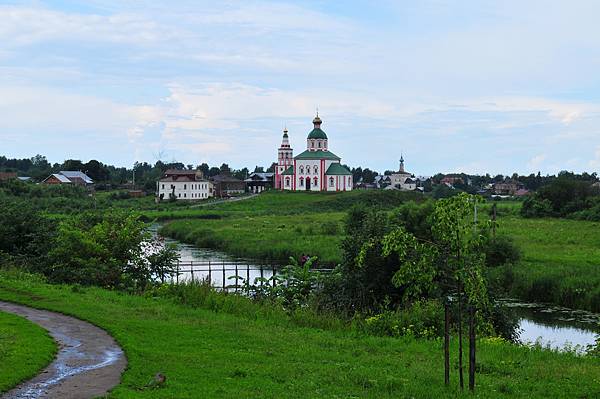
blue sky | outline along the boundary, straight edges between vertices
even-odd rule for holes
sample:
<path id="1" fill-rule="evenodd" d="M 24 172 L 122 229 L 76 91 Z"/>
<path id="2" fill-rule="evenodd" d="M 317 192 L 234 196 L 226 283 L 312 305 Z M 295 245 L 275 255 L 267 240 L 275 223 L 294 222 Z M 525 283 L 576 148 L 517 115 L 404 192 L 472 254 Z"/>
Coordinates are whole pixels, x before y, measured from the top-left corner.
<path id="1" fill-rule="evenodd" d="M 271 2 L 267 1 L 191 1 L 164 2 L 139 0 L 45 1 L 0 1 L 0 153 L 14 158 L 45 154 L 53 163 L 67 158 L 92 159 L 119 165 L 130 165 L 135 161 L 177 160 L 189 164 L 228 162 L 233 167 L 268 165 L 275 159 L 283 127 L 287 125 L 295 152 L 301 152 L 317 106 L 330 139 L 330 149 L 351 166 L 366 166 L 382 171 L 396 168 L 402 151 L 409 171 L 419 174 L 460 171 L 472 173 L 555 173 L 561 170 L 594 172 L 600 169 L 600 29 L 600 2 L 594 1 L 346 1 Z"/>

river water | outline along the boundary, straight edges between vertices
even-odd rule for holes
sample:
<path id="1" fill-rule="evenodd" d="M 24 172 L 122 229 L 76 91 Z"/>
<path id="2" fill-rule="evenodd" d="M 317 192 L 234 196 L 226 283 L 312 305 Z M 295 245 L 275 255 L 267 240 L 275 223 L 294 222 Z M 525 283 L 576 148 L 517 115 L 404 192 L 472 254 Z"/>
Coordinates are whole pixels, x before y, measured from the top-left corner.
<path id="1" fill-rule="evenodd" d="M 501 301 L 519 318 L 520 338 L 521 343 L 528 344 L 537 343 L 545 347 L 556 349 L 573 348 L 582 353 L 588 345 L 594 344 L 597 334 L 600 334 L 600 314 L 570 309 L 552 305 L 520 302 L 516 300 L 506 299 Z M 168 243 L 176 244 L 180 255 L 180 263 L 196 262 L 206 264 L 209 260 L 217 269 L 223 264 L 232 264 L 236 263 L 240 266 L 237 274 L 245 278 L 249 277 L 252 284 L 256 278 L 261 277 L 261 270 L 264 278 L 272 277 L 272 267 L 261 267 L 259 262 L 237 258 L 216 250 L 201 248 L 179 242 L 169 238 L 162 238 Z M 211 273 L 211 283 L 217 287 L 223 287 L 223 281 L 227 285 L 235 284 L 235 270 L 228 270 L 224 279 L 221 271 Z M 208 271 L 196 272 L 194 278 L 208 278 Z M 153 225 L 150 230 L 156 235 L 159 225 Z M 192 278 L 189 273 L 180 276 L 184 280 Z M 250 270 L 245 270 L 248 264 Z"/>

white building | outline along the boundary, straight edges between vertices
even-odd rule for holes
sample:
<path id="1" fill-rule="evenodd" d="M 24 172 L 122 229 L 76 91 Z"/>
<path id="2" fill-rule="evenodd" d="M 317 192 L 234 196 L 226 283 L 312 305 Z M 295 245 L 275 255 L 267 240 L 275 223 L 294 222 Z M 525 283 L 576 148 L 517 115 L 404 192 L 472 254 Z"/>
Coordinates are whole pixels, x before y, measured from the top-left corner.
<path id="1" fill-rule="evenodd" d="M 404 160 L 401 154 L 400 163 L 400 167 L 398 173 L 392 173 L 389 177 L 390 185 L 385 188 L 388 189 L 396 189 L 408 191 L 414 191 L 417 187 L 417 182 L 415 178 L 412 174 L 405 171 L 404 164 Z"/>
<path id="2" fill-rule="evenodd" d="M 287 130 L 284 130 L 283 141 L 278 153 L 278 164 L 276 170 L 276 188 L 297 191 L 351 191 L 353 187 L 352 175 L 350 171 L 340 163 L 341 158 L 329 151 L 327 134 L 320 128 L 322 122 L 318 115 L 313 120 L 314 129 L 307 136 L 307 150 L 292 158 L 293 152 L 289 145 Z"/>
<path id="3" fill-rule="evenodd" d="M 167 170 L 162 177 L 157 183 L 157 201 L 173 199 L 191 201 L 203 200 L 213 196 L 213 186 L 212 182 L 203 179 L 201 172 L 185 170 Z"/>

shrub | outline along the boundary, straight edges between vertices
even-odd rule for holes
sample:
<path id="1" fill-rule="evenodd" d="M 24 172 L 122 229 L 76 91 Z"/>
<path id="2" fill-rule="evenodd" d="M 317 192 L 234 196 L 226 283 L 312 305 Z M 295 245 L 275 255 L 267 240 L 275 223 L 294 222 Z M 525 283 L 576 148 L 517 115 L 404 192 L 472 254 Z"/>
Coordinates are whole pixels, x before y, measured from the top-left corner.
<path id="1" fill-rule="evenodd" d="M 414 303 L 408 308 L 396 310 L 386 310 L 373 316 L 362 319 L 355 319 L 354 326 L 363 332 L 371 335 L 388 336 L 403 336 L 407 335 L 420 338 L 435 338 L 443 335 L 444 327 L 444 312 L 443 307 L 437 300 L 422 300 Z"/>
<path id="2" fill-rule="evenodd" d="M 489 238 L 486 240 L 484 249 L 486 257 L 486 265 L 492 267 L 500 266 L 508 263 L 515 264 L 521 259 L 521 251 L 512 238 L 505 236 L 499 236 L 495 238 Z"/>

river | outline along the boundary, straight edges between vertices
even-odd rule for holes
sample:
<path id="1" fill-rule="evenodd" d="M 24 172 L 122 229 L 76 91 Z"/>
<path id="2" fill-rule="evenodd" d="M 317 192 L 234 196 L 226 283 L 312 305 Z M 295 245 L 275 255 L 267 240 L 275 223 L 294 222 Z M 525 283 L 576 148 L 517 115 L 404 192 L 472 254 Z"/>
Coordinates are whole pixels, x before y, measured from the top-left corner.
<path id="1" fill-rule="evenodd" d="M 545 347 L 556 349 L 574 348 L 580 353 L 584 351 L 587 346 L 594 344 L 596 337 L 600 332 L 600 314 L 545 304 L 525 303 L 515 300 L 505 299 L 501 301 L 519 318 L 520 341 L 525 344 L 538 343 Z M 248 274 L 251 284 L 257 278 L 261 276 L 268 278 L 272 276 L 272 267 L 260 267 L 260 262 L 233 257 L 223 252 L 211 249 L 200 248 L 168 238 L 164 238 L 165 242 L 177 244 L 181 263 L 195 262 L 205 264 L 209 261 L 217 268 L 224 264 L 240 264 L 238 275 L 245 278 Z M 235 283 L 235 270 L 228 270 L 223 281 L 223 272 L 211 273 L 211 282 L 217 287 L 222 287 L 224 281 L 227 286 Z M 207 270 L 203 272 L 196 272 L 195 278 L 206 278 L 210 275 Z M 150 229 L 155 235 L 159 226 L 154 224 Z M 182 280 L 190 279 L 191 275 L 187 273 L 182 275 Z M 245 269 L 249 264 L 249 271 Z"/>

